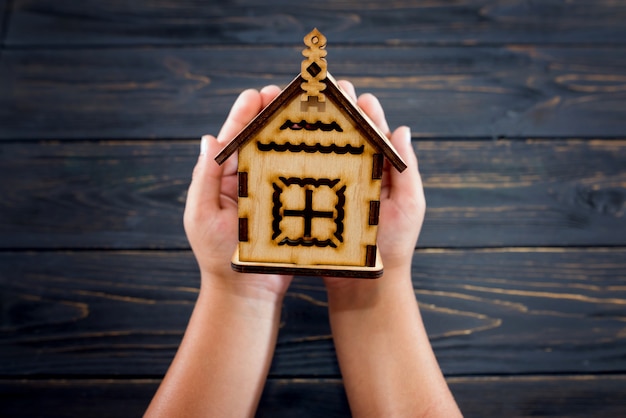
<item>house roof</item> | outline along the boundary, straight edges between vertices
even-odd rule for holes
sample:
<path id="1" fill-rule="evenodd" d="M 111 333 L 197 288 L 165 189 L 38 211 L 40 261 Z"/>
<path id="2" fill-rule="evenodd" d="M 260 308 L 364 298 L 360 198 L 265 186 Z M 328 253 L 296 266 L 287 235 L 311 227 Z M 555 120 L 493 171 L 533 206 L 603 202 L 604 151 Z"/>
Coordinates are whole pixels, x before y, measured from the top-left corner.
<path id="1" fill-rule="evenodd" d="M 339 86 L 331 74 L 327 73 L 325 84 L 324 95 L 337 103 L 344 113 L 355 121 L 355 126 L 372 145 L 383 153 L 383 154 L 398 171 L 402 172 L 406 168 L 406 164 L 394 148 L 387 137 Z M 223 163 L 237 150 L 248 142 L 258 131 L 264 127 L 269 118 L 273 116 L 283 105 L 302 93 L 301 84 L 305 81 L 300 74 L 238 134 L 216 155 L 215 160 L 219 164 Z"/>

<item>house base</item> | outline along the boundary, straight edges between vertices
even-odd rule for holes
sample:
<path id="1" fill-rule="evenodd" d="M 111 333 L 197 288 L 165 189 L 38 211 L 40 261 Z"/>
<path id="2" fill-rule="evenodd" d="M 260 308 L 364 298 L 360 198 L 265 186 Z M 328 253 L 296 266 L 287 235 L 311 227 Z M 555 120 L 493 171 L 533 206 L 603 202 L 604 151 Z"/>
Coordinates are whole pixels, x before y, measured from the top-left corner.
<path id="1" fill-rule="evenodd" d="M 376 253 L 376 262 L 373 267 L 357 266 L 315 265 L 301 265 L 286 263 L 271 263 L 251 262 L 241 261 L 239 258 L 239 250 L 237 247 L 231 261 L 231 266 L 235 271 L 244 273 L 283 274 L 295 275 L 318 276 L 325 276 L 344 277 L 373 279 L 381 277 L 383 273 L 383 266 L 379 252 Z"/>

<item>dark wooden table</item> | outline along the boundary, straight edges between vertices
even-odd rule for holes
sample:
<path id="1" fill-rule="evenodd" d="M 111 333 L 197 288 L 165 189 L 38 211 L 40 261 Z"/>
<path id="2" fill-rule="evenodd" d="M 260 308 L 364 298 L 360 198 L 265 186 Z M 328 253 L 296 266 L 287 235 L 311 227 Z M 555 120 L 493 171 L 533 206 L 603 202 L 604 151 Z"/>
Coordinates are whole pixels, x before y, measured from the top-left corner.
<path id="1" fill-rule="evenodd" d="M 182 209 L 201 134 L 217 132 L 238 92 L 272 83 L 284 86 L 300 69 L 302 37 L 315 26 L 329 38 L 329 70 L 338 78 L 352 79 L 359 92 L 374 92 L 384 104 L 391 125 L 410 124 L 430 207 L 413 263 L 414 289 L 440 364 L 466 417 L 567 416 L 626 417 L 626 1 L 591 0 L 499 1 L 320 1 L 297 4 L 291 0 L 219 2 L 177 1 L 0 0 L 0 358 L 0 417 L 82 417 L 139 416 L 145 409 L 177 348 L 197 294 L 198 271 L 182 230 Z M 296 278 L 285 301 L 278 345 L 258 417 L 349 417 L 329 329 L 324 288 L 318 278 Z"/>

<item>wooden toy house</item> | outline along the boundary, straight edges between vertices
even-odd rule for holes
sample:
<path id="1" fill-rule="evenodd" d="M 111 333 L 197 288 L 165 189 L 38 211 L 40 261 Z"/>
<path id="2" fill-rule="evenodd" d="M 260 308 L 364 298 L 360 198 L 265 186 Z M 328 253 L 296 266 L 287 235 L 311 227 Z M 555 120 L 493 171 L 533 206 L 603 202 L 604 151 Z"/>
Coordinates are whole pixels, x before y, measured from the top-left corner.
<path id="1" fill-rule="evenodd" d="M 407 168 L 386 137 L 339 86 L 326 69 L 326 39 L 316 28 L 305 37 L 304 59 L 301 73 L 214 158 L 220 165 L 238 150 L 238 180 L 239 246 L 233 257 L 232 265 L 235 270 L 245 272 L 284 273 L 343 276 L 348 277 L 379 277 L 382 273 L 382 265 L 376 244 L 384 157 L 400 172 Z"/>

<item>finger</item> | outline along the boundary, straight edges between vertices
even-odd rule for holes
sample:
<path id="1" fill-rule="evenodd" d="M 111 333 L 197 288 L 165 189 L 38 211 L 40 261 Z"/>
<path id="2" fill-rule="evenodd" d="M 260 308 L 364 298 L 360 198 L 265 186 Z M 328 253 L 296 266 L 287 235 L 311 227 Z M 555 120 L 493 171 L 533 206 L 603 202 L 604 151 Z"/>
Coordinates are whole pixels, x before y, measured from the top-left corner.
<path id="1" fill-rule="evenodd" d="M 392 168 L 389 170 L 390 184 L 389 197 L 393 200 L 407 202 L 413 202 L 425 209 L 425 202 L 422 182 L 419 171 L 417 158 L 411 144 L 411 138 L 410 129 L 405 126 L 399 128 L 394 131 L 391 137 L 391 142 L 398 153 L 407 164 L 407 169 L 401 173 Z"/>
<path id="2" fill-rule="evenodd" d="M 237 173 L 238 167 L 238 152 L 236 151 L 231 155 L 230 155 L 228 159 L 222 164 L 223 170 L 223 176 L 227 176 L 236 174 Z"/>
<path id="3" fill-rule="evenodd" d="M 280 93 L 280 87 L 273 85 L 266 86 L 258 93 L 254 90 L 244 91 L 234 103 L 228 118 L 218 136 L 220 143 L 225 143 L 229 141 L 238 133 L 264 108 Z M 235 153 L 223 164 L 225 176 L 234 174 L 237 170 L 237 158 Z M 253 115 L 254 103 L 257 99 L 255 95 L 260 96 L 260 102 L 258 106 L 258 110 Z"/>
<path id="4" fill-rule="evenodd" d="M 278 86 L 274 85 L 268 85 L 260 90 L 261 100 L 262 103 L 260 107 L 264 108 L 273 100 L 277 97 L 281 90 Z"/>
<path id="5" fill-rule="evenodd" d="M 197 213 L 206 213 L 207 210 L 220 210 L 220 190 L 223 167 L 219 165 L 213 160 L 212 156 L 220 150 L 221 146 L 215 137 L 208 135 L 204 135 L 201 141 L 201 153 L 195 166 L 193 171 L 192 180 L 188 191 L 185 212 L 185 218 L 194 219 Z"/>
<path id="6" fill-rule="evenodd" d="M 356 93 L 354 85 L 350 82 L 346 80 L 339 80 L 338 83 L 342 90 L 346 93 L 356 102 L 357 98 L 356 97 Z"/>
<path id="7" fill-rule="evenodd" d="M 217 137 L 219 143 L 224 144 L 230 141 L 238 133 L 259 113 L 262 108 L 262 99 L 260 94 L 257 90 L 249 89 L 241 93 L 234 103 L 224 124 L 221 129 Z"/>
<path id="8" fill-rule="evenodd" d="M 390 130 L 387 122 L 385 116 L 384 111 L 378 99 L 374 95 L 369 93 L 365 93 L 359 97 L 357 102 L 358 106 L 362 109 L 387 137 L 391 136 L 390 135 Z"/>

